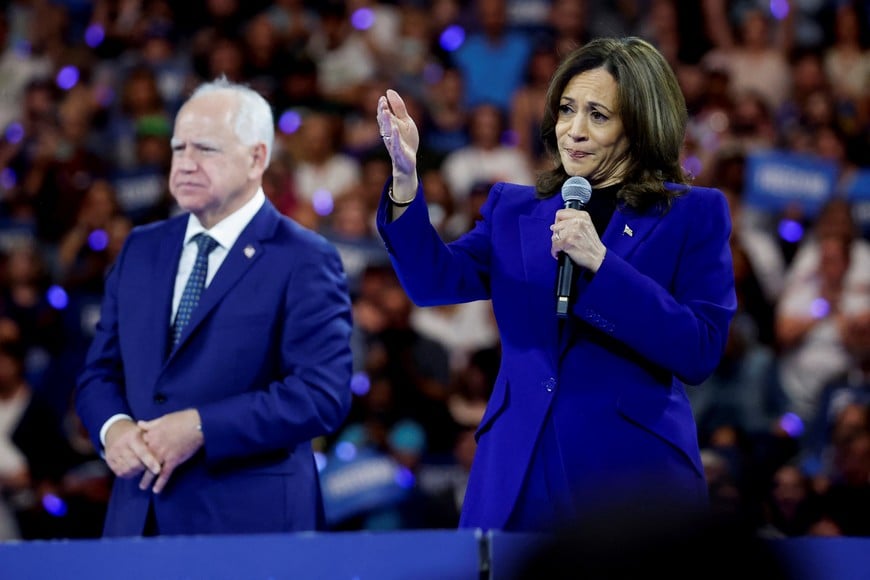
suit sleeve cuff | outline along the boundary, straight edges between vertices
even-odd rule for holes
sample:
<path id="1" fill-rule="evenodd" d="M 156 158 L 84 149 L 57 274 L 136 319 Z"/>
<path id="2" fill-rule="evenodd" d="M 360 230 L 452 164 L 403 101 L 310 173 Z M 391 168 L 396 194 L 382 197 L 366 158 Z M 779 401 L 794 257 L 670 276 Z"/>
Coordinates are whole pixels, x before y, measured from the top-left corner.
<path id="1" fill-rule="evenodd" d="M 99 436 L 100 442 L 103 448 L 105 448 L 105 438 L 106 434 L 111 426 L 117 422 L 125 419 L 133 421 L 132 417 L 126 414 L 115 414 L 105 421 L 103 425 L 100 430 Z"/>

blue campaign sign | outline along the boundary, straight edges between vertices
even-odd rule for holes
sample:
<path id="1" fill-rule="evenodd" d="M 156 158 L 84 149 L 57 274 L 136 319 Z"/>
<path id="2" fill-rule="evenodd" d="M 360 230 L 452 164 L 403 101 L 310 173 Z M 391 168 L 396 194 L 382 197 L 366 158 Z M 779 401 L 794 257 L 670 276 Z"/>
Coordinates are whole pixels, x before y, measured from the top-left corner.
<path id="1" fill-rule="evenodd" d="M 855 172 L 849 179 L 845 187 L 847 196 L 851 200 L 857 201 L 859 200 L 866 201 L 870 200 L 870 169 L 862 169 Z"/>
<path id="2" fill-rule="evenodd" d="M 846 188 L 847 199 L 851 202 L 853 217 L 861 229 L 864 236 L 870 239 L 870 169 L 863 169 L 858 171 L 850 178 Z"/>
<path id="3" fill-rule="evenodd" d="M 763 210 L 778 212 L 794 204 L 798 204 L 806 215 L 814 216 L 833 194 L 838 176 L 838 168 L 835 163 L 815 156 L 773 151 L 751 153 L 747 158 L 745 190 L 746 203 Z"/>
<path id="4" fill-rule="evenodd" d="M 362 448 L 342 458 L 333 455 L 328 458 L 327 465 L 320 474 L 326 520 L 328 524 L 334 525 L 356 515 L 397 506 L 408 497 L 414 482 L 413 474 L 389 456 L 375 452 L 369 449 Z"/>

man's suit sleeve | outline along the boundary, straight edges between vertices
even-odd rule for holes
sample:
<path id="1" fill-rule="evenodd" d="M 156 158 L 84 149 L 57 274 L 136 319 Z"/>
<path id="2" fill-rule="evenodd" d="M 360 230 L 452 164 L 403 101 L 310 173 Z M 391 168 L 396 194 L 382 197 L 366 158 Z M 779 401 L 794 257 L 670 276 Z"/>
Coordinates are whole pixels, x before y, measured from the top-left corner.
<path id="1" fill-rule="evenodd" d="M 107 419 L 115 415 L 133 415 L 124 395 L 124 377 L 118 330 L 118 291 L 121 272 L 130 242 L 134 234 L 131 234 L 106 279 L 100 318 L 95 330 L 95 334 L 89 349 L 83 369 L 78 378 L 75 396 L 76 410 L 96 449 L 101 450 L 100 431 Z"/>
<path id="2" fill-rule="evenodd" d="M 202 405 L 198 408 L 202 421 L 207 461 L 214 462 L 287 448 L 333 431 L 341 425 L 350 409 L 351 400 L 350 381 L 352 369 L 352 356 L 350 347 L 351 311 L 346 279 L 340 259 L 335 249 L 323 240 L 309 247 L 292 250 L 306 255 L 293 274 L 281 304 L 274 305 L 282 317 L 280 339 L 280 368 L 274 374 L 281 377 L 263 388 Z"/>

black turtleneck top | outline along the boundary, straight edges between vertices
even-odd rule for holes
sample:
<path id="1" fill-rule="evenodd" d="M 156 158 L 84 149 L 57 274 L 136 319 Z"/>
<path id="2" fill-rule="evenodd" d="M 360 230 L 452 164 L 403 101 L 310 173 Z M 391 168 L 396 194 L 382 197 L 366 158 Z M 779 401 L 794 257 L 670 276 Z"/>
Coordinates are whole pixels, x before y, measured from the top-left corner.
<path id="1" fill-rule="evenodd" d="M 586 205 L 584 209 L 588 212 L 591 218 L 599 237 L 602 237 L 605 230 L 617 206 L 617 194 L 623 184 L 619 183 L 599 188 L 593 188 L 590 200 Z"/>

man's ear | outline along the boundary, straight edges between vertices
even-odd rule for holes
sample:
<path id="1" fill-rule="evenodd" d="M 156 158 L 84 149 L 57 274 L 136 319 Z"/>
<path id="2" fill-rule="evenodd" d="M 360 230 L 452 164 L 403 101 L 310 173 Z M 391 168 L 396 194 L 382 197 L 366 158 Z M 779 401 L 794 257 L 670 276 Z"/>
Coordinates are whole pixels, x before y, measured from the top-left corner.
<path id="1" fill-rule="evenodd" d="M 267 149 L 265 143 L 258 143 L 252 147 L 251 170 L 253 172 L 258 176 L 263 174 L 268 164 L 267 155 Z"/>

